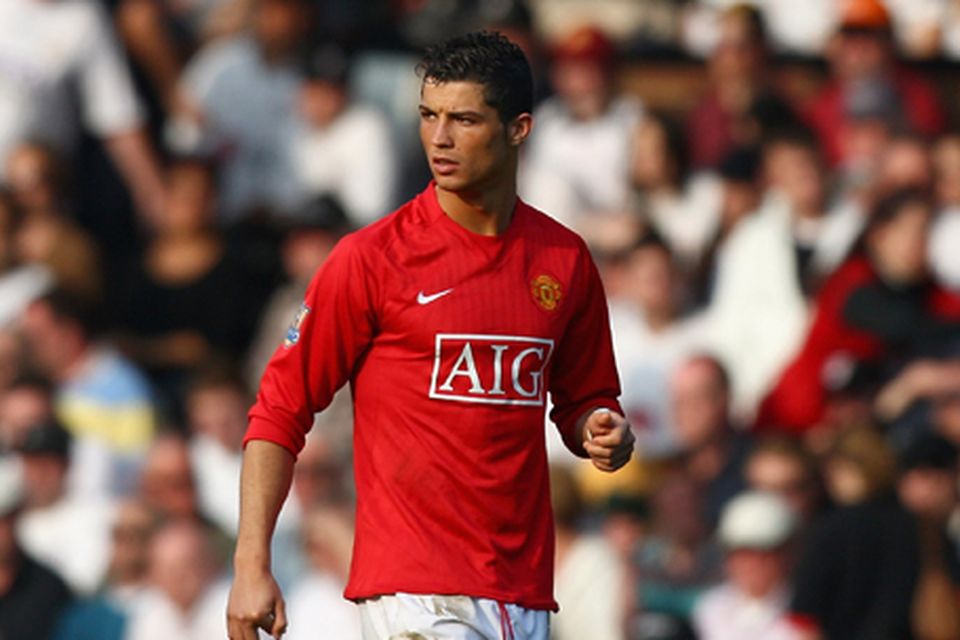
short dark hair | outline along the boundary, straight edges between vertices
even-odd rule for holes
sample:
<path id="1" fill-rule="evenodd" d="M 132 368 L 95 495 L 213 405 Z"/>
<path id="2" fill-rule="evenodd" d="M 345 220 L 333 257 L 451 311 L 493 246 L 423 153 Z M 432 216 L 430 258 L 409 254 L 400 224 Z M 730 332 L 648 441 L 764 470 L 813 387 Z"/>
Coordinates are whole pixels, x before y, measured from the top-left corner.
<path id="1" fill-rule="evenodd" d="M 496 109 L 502 122 L 507 123 L 520 114 L 533 112 L 533 77 L 529 62 L 520 47 L 498 32 L 479 31 L 452 38 L 428 48 L 416 70 L 423 80 L 440 83 L 464 81 L 476 82 L 483 85 L 486 103 Z"/>

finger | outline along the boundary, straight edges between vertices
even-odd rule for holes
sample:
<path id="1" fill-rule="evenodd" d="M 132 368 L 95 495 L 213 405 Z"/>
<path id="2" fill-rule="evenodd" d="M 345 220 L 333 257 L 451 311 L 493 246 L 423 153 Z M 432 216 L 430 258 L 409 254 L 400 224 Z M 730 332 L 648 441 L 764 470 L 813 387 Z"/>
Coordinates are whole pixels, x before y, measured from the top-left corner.
<path id="1" fill-rule="evenodd" d="M 257 640 L 256 628 L 256 624 L 241 621 L 232 617 L 228 619 L 228 637 L 232 640 Z"/>
<path id="2" fill-rule="evenodd" d="M 278 639 L 286 632 L 287 626 L 287 621 L 284 600 L 281 598 L 277 600 L 275 608 L 275 617 L 273 626 L 269 633 Z"/>
<path id="3" fill-rule="evenodd" d="M 591 458 L 595 460 L 609 460 L 612 456 L 615 448 L 598 445 L 594 442 L 584 442 L 584 449 Z"/>
<path id="4" fill-rule="evenodd" d="M 591 442 L 595 445 L 611 448 L 616 448 L 628 443 L 629 431 L 624 429 L 615 429 L 615 430 L 599 434 L 595 434 Z"/>

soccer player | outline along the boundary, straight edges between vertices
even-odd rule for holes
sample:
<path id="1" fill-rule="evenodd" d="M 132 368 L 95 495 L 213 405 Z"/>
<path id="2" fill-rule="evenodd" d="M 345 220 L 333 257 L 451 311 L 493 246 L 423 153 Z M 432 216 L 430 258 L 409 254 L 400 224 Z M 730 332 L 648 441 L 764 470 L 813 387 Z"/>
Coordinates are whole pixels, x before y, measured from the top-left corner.
<path id="1" fill-rule="evenodd" d="M 531 131 L 532 83 L 529 65 L 518 47 L 496 33 L 472 33 L 430 48 L 421 64 L 420 135 L 434 179 L 421 194 L 384 219 L 343 239 L 315 276 L 285 340 L 270 362 L 250 416 L 241 481 L 241 508 L 234 581 L 227 613 L 230 639 L 253 640 L 259 627 L 279 637 L 286 625 L 283 599 L 270 570 L 269 543 L 277 514 L 289 488 L 294 461 L 314 416 L 348 380 L 351 385 L 355 412 L 354 463 L 357 488 L 356 538 L 346 597 L 358 603 L 365 638 L 547 639 L 549 611 L 558 608 L 553 598 L 554 537 L 543 427 L 547 392 L 555 405 L 550 415 L 568 447 L 604 471 L 614 471 L 629 461 L 635 441 L 617 400 L 619 389 L 602 286 L 586 247 L 575 234 L 516 198 L 518 150 Z"/>

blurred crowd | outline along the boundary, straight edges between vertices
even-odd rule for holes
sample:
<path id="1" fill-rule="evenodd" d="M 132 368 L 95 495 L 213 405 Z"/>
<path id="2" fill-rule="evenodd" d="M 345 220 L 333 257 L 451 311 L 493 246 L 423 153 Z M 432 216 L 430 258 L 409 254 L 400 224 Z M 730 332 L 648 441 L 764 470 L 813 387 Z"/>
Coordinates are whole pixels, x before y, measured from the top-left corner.
<path id="1" fill-rule="evenodd" d="M 607 476 L 569 455 L 546 424 L 557 531 L 556 640 L 939 639 L 960 639 L 960 115 L 949 85 L 960 50 L 960 7 L 946 0 L 528 0 L 108 0 L 4 0 L 0 5 L 0 637 L 75 640 L 209 639 L 222 637 L 246 414 L 265 364 L 286 334 L 311 276 L 341 236 L 382 216 L 423 188 L 430 176 L 416 135 L 419 49 L 452 33 L 481 28 L 500 30 L 528 52 L 538 82 L 534 132 L 521 157 L 520 196 L 580 232 L 592 249 L 606 287 L 626 413 L 638 437 L 637 457 L 623 471 Z M 295 469 L 294 488 L 277 524 L 273 562 L 288 602 L 291 638 L 359 638 L 357 614 L 342 598 L 352 545 L 351 415 L 348 391 L 318 418 Z"/>

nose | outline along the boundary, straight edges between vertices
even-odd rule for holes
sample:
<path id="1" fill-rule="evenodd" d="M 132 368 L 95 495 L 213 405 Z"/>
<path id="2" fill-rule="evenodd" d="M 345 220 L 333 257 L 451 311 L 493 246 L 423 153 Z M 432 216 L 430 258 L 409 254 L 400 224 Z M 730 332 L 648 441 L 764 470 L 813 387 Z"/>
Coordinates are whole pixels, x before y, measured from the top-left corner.
<path id="1" fill-rule="evenodd" d="M 431 144 L 439 148 L 449 148 L 453 146 L 453 140 L 449 128 L 449 123 L 446 118 L 438 118 L 435 123 L 430 140 Z"/>

